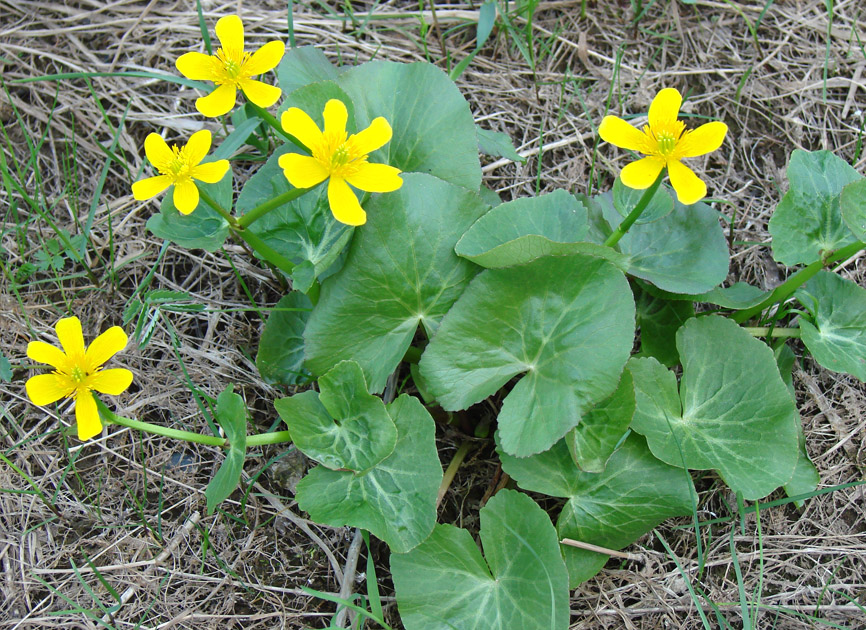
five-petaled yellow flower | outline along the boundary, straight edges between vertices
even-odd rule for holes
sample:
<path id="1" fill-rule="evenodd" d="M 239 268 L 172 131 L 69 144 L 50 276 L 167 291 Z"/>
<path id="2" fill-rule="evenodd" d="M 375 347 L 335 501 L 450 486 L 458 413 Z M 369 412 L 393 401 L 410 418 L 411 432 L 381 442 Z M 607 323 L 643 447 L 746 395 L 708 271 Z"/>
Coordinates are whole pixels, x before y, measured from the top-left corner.
<path id="1" fill-rule="evenodd" d="M 28 344 L 27 355 L 32 360 L 52 366 L 55 372 L 30 377 L 25 386 L 28 396 L 35 405 L 45 406 L 65 397 L 74 398 L 78 435 L 81 440 L 86 440 L 98 434 L 102 427 L 92 390 L 111 395 L 118 395 L 128 388 L 132 381 L 133 373 L 124 368 L 102 369 L 102 365 L 127 345 L 127 336 L 120 327 L 114 326 L 101 334 L 85 349 L 80 320 L 76 317 L 62 318 L 54 327 L 63 350 L 45 342 L 33 341 Z"/>
<path id="2" fill-rule="evenodd" d="M 658 93 L 651 103 L 648 114 L 649 122 L 641 131 L 616 116 L 606 116 L 601 123 L 599 134 L 603 140 L 619 147 L 640 152 L 647 156 L 624 167 L 620 175 L 623 184 L 634 189 L 646 189 L 652 185 L 663 168 L 667 167 L 671 183 L 680 202 L 686 205 L 694 204 L 708 194 L 706 186 L 689 167 L 681 163 L 680 159 L 701 156 L 720 148 L 728 129 L 726 124 L 717 121 L 704 124 L 694 130 L 685 130 L 685 124 L 677 119 L 682 98 L 677 89 L 665 88 Z"/>
<path id="3" fill-rule="evenodd" d="M 281 95 L 281 89 L 251 78 L 270 71 L 278 65 L 284 53 L 285 47 L 282 41 L 270 41 L 254 53 L 245 52 L 243 23 L 236 14 L 221 18 L 216 25 L 216 34 L 222 44 L 214 56 L 196 52 L 187 53 L 176 59 L 176 67 L 184 76 L 192 80 L 207 80 L 216 83 L 216 89 L 207 96 L 196 99 L 196 109 L 206 117 L 218 117 L 228 112 L 235 106 L 237 89 L 241 89 L 250 102 L 263 108 L 272 106 Z"/>
<path id="4" fill-rule="evenodd" d="M 347 135 L 346 126 L 348 115 L 346 107 L 340 100 L 332 99 L 325 104 L 323 132 L 307 113 L 295 107 L 289 109 L 282 115 L 281 126 L 310 149 L 312 156 L 289 153 L 280 156 L 279 162 L 288 181 L 297 188 L 310 188 L 329 178 L 328 197 L 330 208 L 335 218 L 345 224 L 356 226 L 366 223 L 366 214 L 349 184 L 363 191 L 378 193 L 395 191 L 402 186 L 399 169 L 388 165 L 367 162 L 368 154 L 390 141 L 393 131 L 384 117 L 376 117 L 367 128 L 351 136 Z"/>
<path id="5" fill-rule="evenodd" d="M 224 177 L 230 166 L 227 159 L 201 164 L 210 149 L 212 137 L 210 131 L 202 130 L 193 134 L 187 144 L 182 147 L 175 145 L 171 147 L 156 133 L 149 134 L 145 140 L 145 154 L 160 175 L 137 181 L 131 187 L 136 200 L 147 200 L 161 193 L 174 184 L 173 201 L 178 211 L 184 214 L 190 214 L 199 204 L 199 192 L 194 180 L 198 180 L 208 183 L 216 183 Z"/>

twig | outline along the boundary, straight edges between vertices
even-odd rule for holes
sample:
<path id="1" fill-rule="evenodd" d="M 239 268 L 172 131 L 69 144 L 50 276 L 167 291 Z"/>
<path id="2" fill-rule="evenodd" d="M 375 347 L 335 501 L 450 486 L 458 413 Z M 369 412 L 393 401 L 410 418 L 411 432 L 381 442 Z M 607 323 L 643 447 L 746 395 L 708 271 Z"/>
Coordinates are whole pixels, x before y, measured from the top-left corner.
<path id="1" fill-rule="evenodd" d="M 340 598 L 346 600 L 351 597 L 353 584 L 361 547 L 363 540 L 362 532 L 360 528 L 356 528 L 353 540 L 347 553 L 345 566 L 343 574 L 343 581 L 340 593 Z M 343 606 L 336 615 L 335 624 L 337 628 L 343 628 L 350 610 Z"/>
<path id="2" fill-rule="evenodd" d="M 567 538 L 563 538 L 560 542 L 562 544 L 590 551 L 633 561 L 644 561 L 645 559 L 642 555 L 612 550 L 607 548 Z"/>

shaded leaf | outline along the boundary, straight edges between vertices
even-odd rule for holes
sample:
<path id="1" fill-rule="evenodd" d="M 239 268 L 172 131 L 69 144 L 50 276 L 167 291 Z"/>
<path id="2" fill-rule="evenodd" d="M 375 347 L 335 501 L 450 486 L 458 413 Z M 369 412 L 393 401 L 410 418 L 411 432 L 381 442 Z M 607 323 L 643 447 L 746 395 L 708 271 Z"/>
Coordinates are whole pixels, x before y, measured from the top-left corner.
<path id="1" fill-rule="evenodd" d="M 242 397 L 233 393 L 233 388 L 230 384 L 217 396 L 216 415 L 217 421 L 225 433 L 229 445 L 226 457 L 213 478 L 208 485 L 205 492 L 208 514 L 213 513 L 216 506 L 229 497 L 239 484 L 242 472 L 246 448 L 247 409 Z"/>
<path id="2" fill-rule="evenodd" d="M 223 217 L 201 200 L 193 212 L 184 216 L 175 209 L 173 201 L 173 187 L 164 193 L 159 212 L 148 219 L 146 226 L 155 236 L 168 240 L 187 249 L 203 249 L 207 251 L 215 251 L 222 246 L 229 234 L 229 224 Z M 232 173 L 230 169 L 220 182 L 213 184 L 197 183 L 201 190 L 206 191 L 227 213 L 232 211 Z"/>
<path id="3" fill-rule="evenodd" d="M 308 297 L 298 291 L 294 291 L 282 297 L 269 315 L 260 339 L 258 352 L 256 356 L 256 365 L 263 380 L 269 384 L 295 385 L 309 380 L 310 375 L 303 367 L 303 355 L 304 351 L 303 332 L 313 306 Z"/>

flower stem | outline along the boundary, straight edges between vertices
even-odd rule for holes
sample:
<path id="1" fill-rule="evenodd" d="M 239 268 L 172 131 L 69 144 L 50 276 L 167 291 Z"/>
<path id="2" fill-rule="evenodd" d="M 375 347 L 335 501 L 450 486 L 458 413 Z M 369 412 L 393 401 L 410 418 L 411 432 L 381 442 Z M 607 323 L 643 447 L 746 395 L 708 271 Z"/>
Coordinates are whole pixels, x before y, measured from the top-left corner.
<path id="1" fill-rule="evenodd" d="M 226 210 L 205 191 L 199 187 L 199 193 L 202 200 L 224 218 L 232 228 L 238 228 L 238 220 Z"/>
<path id="2" fill-rule="evenodd" d="M 300 188 L 291 190 L 281 194 L 257 206 L 244 214 L 235 221 L 240 228 L 245 228 L 271 211 L 276 208 L 292 201 L 302 196 L 316 187 L 316 186 L 309 188 Z"/>
<path id="3" fill-rule="evenodd" d="M 312 153 L 306 145 L 305 145 L 294 136 L 285 131 L 279 121 L 271 114 L 262 108 L 249 101 L 246 104 L 255 111 L 257 115 L 261 118 L 278 133 L 300 148 L 304 150 L 308 153 Z"/>
<path id="4" fill-rule="evenodd" d="M 744 327 L 743 329 L 753 336 L 758 337 L 763 337 L 767 336 L 781 338 L 801 338 L 801 332 L 800 328 L 760 327 Z"/>
<path id="5" fill-rule="evenodd" d="M 283 443 L 293 441 L 289 431 L 285 430 L 276 432 L 253 435 L 246 438 L 246 443 L 247 447 Z"/>
<path id="6" fill-rule="evenodd" d="M 227 439 L 217 436 L 205 435 L 161 426 L 116 415 L 110 410 L 98 398 L 94 397 L 100 414 L 105 422 L 111 424 L 116 424 L 139 430 L 180 440 L 195 443 L 216 446 L 225 447 Z"/>
<path id="7" fill-rule="evenodd" d="M 437 494 L 436 509 L 438 509 L 462 462 L 473 446 L 473 442 L 469 440 L 465 440 L 459 447 L 445 472 Z"/>
<path id="8" fill-rule="evenodd" d="M 264 258 L 269 263 L 287 275 L 291 275 L 295 266 L 293 262 L 278 252 L 268 245 L 257 235 L 251 231 L 240 228 L 235 228 L 232 232 L 247 243 L 250 247 Z"/>
<path id="9" fill-rule="evenodd" d="M 611 247 L 615 246 L 645 210 L 659 187 L 667 169 L 662 169 L 654 182 L 643 194 L 634 208 L 606 240 L 603 245 Z"/>
<path id="10" fill-rule="evenodd" d="M 866 243 L 858 241 L 841 248 L 814 262 L 794 273 L 790 278 L 776 288 L 765 300 L 751 308 L 734 313 L 731 317 L 734 322 L 743 323 L 774 304 L 783 302 L 801 286 L 823 269 L 838 261 L 847 259 L 866 247 Z"/>

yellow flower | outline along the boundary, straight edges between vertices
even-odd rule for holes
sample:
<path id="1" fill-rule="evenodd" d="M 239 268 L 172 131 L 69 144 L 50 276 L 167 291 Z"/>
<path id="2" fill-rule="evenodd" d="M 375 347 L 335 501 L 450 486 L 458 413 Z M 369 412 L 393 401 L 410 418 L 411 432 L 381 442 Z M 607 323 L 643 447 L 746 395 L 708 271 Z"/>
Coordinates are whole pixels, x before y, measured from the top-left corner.
<path id="1" fill-rule="evenodd" d="M 332 99 L 326 103 L 324 110 L 324 133 L 320 130 L 310 116 L 300 109 L 292 107 L 282 115 L 281 126 L 311 150 L 312 156 L 289 153 L 280 156 L 279 162 L 288 181 L 297 188 L 310 188 L 329 178 L 328 197 L 330 208 L 335 218 L 345 224 L 356 226 L 366 223 L 366 214 L 349 184 L 362 191 L 379 193 L 397 190 L 402 186 L 399 169 L 388 165 L 367 162 L 368 154 L 390 141 L 393 132 L 384 117 L 376 117 L 365 130 L 347 137 L 346 126 L 348 115 L 345 105 L 340 100 Z"/>
<path id="2" fill-rule="evenodd" d="M 50 404 L 64 397 L 74 398 L 78 435 L 81 440 L 86 440 L 98 434 L 102 428 L 92 390 L 111 395 L 118 395 L 128 388 L 132 381 L 133 373 L 124 368 L 102 369 L 102 365 L 127 345 L 127 336 L 118 325 L 110 328 L 100 335 L 85 349 L 80 320 L 76 317 L 62 318 L 54 327 L 63 350 L 45 342 L 33 341 L 28 344 L 27 355 L 32 360 L 52 366 L 55 372 L 30 377 L 25 386 L 28 396 L 34 404 L 41 406 Z"/>
<path id="3" fill-rule="evenodd" d="M 686 205 L 693 204 L 705 197 L 707 192 L 706 186 L 689 167 L 681 163 L 680 159 L 701 156 L 720 148 L 728 129 L 726 124 L 717 121 L 705 124 L 694 130 L 686 130 L 683 122 L 677 120 L 682 98 L 677 89 L 667 88 L 661 90 L 652 101 L 648 112 L 649 122 L 641 131 L 616 116 L 606 116 L 601 123 L 599 134 L 603 140 L 619 147 L 640 152 L 647 156 L 624 167 L 620 175 L 623 184 L 634 189 L 646 189 L 652 185 L 663 168 L 667 167 L 671 183 L 680 202 Z"/>
<path id="4" fill-rule="evenodd" d="M 263 108 L 272 106 L 281 95 L 281 89 L 251 78 L 269 71 L 278 65 L 284 53 L 285 47 L 282 41 L 270 41 L 254 53 L 245 52 L 243 23 L 236 14 L 221 18 L 216 25 L 216 34 L 222 46 L 213 56 L 197 52 L 186 53 L 177 59 L 176 67 L 186 77 L 192 80 L 207 80 L 216 83 L 216 89 L 207 96 L 196 99 L 196 109 L 206 117 L 218 117 L 228 112 L 235 106 L 237 89 L 241 89 L 251 102 Z"/>
<path id="5" fill-rule="evenodd" d="M 137 181 L 132 186 L 133 197 L 138 200 L 147 200 L 161 193 L 170 186 L 174 185 L 173 199 L 175 207 L 183 214 L 190 214 L 199 203 L 199 192 L 193 180 L 199 180 L 208 183 L 216 183 L 224 177 L 229 168 L 229 161 L 224 159 L 204 164 L 200 164 L 211 147 L 211 131 L 202 130 L 193 134 L 187 144 L 182 147 L 175 145 L 170 148 L 158 134 L 152 133 L 147 136 L 144 144 L 147 157 L 160 175 Z"/>

